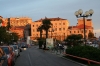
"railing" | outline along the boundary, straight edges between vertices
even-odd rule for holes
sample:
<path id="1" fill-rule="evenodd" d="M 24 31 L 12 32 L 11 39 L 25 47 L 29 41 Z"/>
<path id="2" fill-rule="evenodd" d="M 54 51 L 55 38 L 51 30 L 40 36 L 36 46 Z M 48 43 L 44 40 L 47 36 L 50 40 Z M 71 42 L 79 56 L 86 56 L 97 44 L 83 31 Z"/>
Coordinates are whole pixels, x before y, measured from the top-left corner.
<path id="1" fill-rule="evenodd" d="M 90 63 L 91 62 L 96 64 L 100 64 L 100 62 L 99 62 L 92 60 L 85 58 L 80 57 L 68 54 L 64 53 L 64 55 L 76 58 L 87 61 L 89 65 Z"/>

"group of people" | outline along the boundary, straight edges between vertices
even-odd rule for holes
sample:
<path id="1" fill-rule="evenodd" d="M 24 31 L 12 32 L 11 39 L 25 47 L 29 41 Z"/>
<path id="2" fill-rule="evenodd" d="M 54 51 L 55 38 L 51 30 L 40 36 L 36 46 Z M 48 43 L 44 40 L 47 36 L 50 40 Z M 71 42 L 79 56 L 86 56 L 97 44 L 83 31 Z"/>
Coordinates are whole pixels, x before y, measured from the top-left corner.
<path id="1" fill-rule="evenodd" d="M 52 47 L 52 51 L 56 51 L 56 53 L 60 52 L 60 54 L 63 53 L 65 53 L 67 48 L 67 45 L 66 44 L 56 43 L 55 42 L 53 49 Z"/>

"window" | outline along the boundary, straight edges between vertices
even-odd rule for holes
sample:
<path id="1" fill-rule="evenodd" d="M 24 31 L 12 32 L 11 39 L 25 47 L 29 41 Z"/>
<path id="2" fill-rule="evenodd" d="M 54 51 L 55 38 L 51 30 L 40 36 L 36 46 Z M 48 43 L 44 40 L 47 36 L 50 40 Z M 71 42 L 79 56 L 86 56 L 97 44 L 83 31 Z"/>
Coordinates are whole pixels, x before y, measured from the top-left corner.
<path id="1" fill-rule="evenodd" d="M 71 34 L 71 31 L 70 32 Z"/>
<path id="2" fill-rule="evenodd" d="M 58 24 L 61 25 L 61 23 Z"/>
<path id="3" fill-rule="evenodd" d="M 36 25 L 37 27 L 39 26 L 37 25 Z"/>
<path id="4" fill-rule="evenodd" d="M 65 28 L 62 29 L 65 30 Z"/>
<path id="5" fill-rule="evenodd" d="M 83 31 L 80 32 L 83 33 Z"/>
<path id="6" fill-rule="evenodd" d="M 79 34 L 79 31 L 78 32 Z"/>
<path id="7" fill-rule="evenodd" d="M 76 31 L 73 32 L 76 33 Z"/>
<path id="8" fill-rule="evenodd" d="M 91 30 L 88 31 L 91 32 Z"/>
<path id="9" fill-rule="evenodd" d="M 55 28 L 55 31 L 57 31 L 57 28 Z"/>
<path id="10" fill-rule="evenodd" d="M 65 23 L 62 24 L 65 25 Z"/>
<path id="11" fill-rule="evenodd" d="M 54 24 L 57 25 L 57 23 Z"/>
<path id="12" fill-rule="evenodd" d="M 61 31 L 61 28 L 59 28 L 59 31 Z"/>

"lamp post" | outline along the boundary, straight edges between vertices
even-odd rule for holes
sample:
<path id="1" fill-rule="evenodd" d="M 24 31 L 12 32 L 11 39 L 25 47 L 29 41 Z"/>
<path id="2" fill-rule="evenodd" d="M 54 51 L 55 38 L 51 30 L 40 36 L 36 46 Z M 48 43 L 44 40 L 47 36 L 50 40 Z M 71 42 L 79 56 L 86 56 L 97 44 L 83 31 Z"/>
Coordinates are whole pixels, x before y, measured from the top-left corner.
<path id="1" fill-rule="evenodd" d="M 83 14 L 82 15 L 83 11 L 84 10 L 80 9 L 79 10 L 75 12 L 75 16 L 78 18 L 83 17 L 84 29 L 84 41 L 86 46 L 86 41 L 85 28 L 85 17 L 93 16 L 91 15 L 95 12 L 91 9 L 88 11 L 87 11 Z"/>
<path id="2" fill-rule="evenodd" d="M 95 36 L 96 38 L 96 34 L 95 32 Z"/>

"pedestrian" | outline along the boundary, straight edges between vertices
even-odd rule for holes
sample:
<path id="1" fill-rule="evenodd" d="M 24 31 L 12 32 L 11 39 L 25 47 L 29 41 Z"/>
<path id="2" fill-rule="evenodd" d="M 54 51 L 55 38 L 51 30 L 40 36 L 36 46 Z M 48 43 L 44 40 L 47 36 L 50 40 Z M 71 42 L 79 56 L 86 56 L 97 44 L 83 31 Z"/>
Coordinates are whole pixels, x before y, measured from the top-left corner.
<path id="1" fill-rule="evenodd" d="M 64 45 L 64 54 L 66 54 L 67 45 Z"/>

